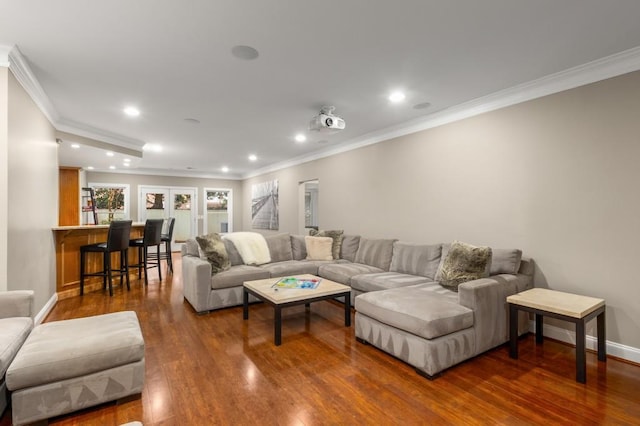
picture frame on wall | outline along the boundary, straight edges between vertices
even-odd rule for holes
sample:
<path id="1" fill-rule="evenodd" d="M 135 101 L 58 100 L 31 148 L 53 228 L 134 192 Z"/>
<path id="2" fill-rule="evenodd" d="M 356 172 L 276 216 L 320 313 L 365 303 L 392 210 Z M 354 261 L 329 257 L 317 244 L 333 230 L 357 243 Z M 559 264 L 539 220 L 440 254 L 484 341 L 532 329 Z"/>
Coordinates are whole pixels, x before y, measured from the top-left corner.
<path id="1" fill-rule="evenodd" d="M 279 214 L 278 191 L 278 180 L 272 180 L 252 185 L 252 228 L 256 229 L 279 230 Z"/>

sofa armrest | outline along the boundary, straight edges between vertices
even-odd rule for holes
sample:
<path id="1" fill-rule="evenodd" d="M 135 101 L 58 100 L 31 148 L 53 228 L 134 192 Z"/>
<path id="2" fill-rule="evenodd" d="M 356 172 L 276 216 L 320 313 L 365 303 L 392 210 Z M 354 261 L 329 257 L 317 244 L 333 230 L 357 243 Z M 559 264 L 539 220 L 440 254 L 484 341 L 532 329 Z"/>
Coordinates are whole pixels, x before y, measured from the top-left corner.
<path id="1" fill-rule="evenodd" d="M 211 279 L 212 273 L 211 264 L 207 261 L 198 257 L 187 255 L 182 257 L 182 271 L 183 293 L 184 297 L 193 307 L 198 312 L 203 312 L 207 311 L 208 301 L 211 291 Z"/>
<path id="2" fill-rule="evenodd" d="M 28 317 L 32 318 L 33 316 L 34 292 L 30 290 L 18 290 L 14 291 L 0 292 L 0 318 L 21 317 Z"/>
<path id="3" fill-rule="evenodd" d="M 474 311 L 474 327 L 476 335 L 476 355 L 508 341 L 508 309 L 506 301 L 506 297 L 517 292 L 519 285 L 519 279 L 516 275 L 503 274 L 471 281 L 461 284 L 458 288 L 459 303 L 464 306 Z"/>

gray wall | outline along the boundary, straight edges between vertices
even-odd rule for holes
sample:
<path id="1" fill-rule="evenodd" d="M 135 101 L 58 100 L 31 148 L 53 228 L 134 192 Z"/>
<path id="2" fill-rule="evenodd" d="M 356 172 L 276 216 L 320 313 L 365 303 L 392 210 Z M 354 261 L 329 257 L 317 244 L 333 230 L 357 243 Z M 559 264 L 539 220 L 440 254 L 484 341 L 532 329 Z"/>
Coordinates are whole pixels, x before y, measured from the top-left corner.
<path id="1" fill-rule="evenodd" d="M 31 289 L 35 291 L 35 313 L 38 313 L 55 293 L 56 288 L 55 265 L 55 247 L 51 228 L 58 225 L 58 162 L 54 128 L 11 73 L 8 72 L 8 134 L 8 190 L 6 207 L 8 207 L 7 234 L 7 250 L 2 249 L 2 253 L 7 255 L 7 290 Z"/>
<path id="2" fill-rule="evenodd" d="M 280 232 L 298 232 L 298 182 L 318 178 L 320 198 L 320 227 L 344 229 L 348 233 L 372 237 L 391 237 L 418 242 L 449 242 L 455 239 L 500 248 L 518 247 L 537 262 L 536 285 L 607 299 L 607 340 L 640 349 L 640 287 L 636 276 L 640 253 L 640 197 L 638 187 L 640 176 L 640 72 L 635 72 L 417 133 L 249 179 L 244 182 L 243 230 L 251 230 L 251 184 L 272 179 L 279 179 Z"/>
<path id="3" fill-rule="evenodd" d="M 198 223 L 198 233 L 203 234 L 203 220 L 200 218 L 203 214 L 204 188 L 229 188 L 233 190 L 233 222 L 235 230 L 240 230 L 242 223 L 242 181 L 234 180 L 208 179 L 149 175 L 123 174 L 91 172 L 86 172 L 86 183 L 117 183 L 130 185 L 130 216 L 135 221 L 139 220 L 138 215 L 138 186 L 143 185 L 174 187 L 193 187 L 197 188 L 198 202 L 196 206 L 199 218 Z"/>

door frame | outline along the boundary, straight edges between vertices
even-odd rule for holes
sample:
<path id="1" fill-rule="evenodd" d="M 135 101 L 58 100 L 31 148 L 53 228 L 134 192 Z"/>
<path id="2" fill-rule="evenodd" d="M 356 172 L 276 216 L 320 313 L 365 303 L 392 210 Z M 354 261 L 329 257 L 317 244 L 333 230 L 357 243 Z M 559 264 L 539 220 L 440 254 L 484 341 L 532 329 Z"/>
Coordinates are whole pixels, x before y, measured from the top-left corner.
<path id="1" fill-rule="evenodd" d="M 198 232 L 198 187 L 169 186 L 161 185 L 138 185 L 138 216 L 141 222 L 146 219 L 146 193 L 156 191 L 167 195 L 167 201 L 164 210 L 164 219 L 168 218 L 173 210 L 174 194 L 188 191 L 192 192 L 191 226 L 190 238 L 195 238 Z M 182 243 L 175 243 L 175 237 L 172 243 L 172 250 L 176 251 L 181 248 Z"/>

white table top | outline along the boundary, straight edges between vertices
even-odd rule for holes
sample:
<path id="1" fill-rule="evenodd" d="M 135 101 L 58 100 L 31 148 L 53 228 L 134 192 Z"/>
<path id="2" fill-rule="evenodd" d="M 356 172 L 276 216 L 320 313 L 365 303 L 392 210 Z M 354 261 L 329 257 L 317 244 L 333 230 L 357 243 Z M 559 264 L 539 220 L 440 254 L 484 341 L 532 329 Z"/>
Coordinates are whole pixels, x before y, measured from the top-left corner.
<path id="1" fill-rule="evenodd" d="M 507 297 L 507 302 L 518 305 L 547 311 L 575 318 L 582 318 L 599 308 L 605 305 L 605 300 L 547 289 L 539 288 L 534 288 L 517 294 L 513 295 Z"/>
<path id="2" fill-rule="evenodd" d="M 244 282 L 244 287 L 248 288 L 261 295 L 261 296 L 275 304 L 279 304 L 325 296 L 342 293 L 350 291 L 350 287 L 322 278 L 317 288 L 313 289 L 304 289 L 274 288 L 273 285 L 284 277 L 272 278 Z M 302 275 L 292 275 L 292 277 L 304 279 L 319 279 L 318 277 L 308 274 Z"/>

